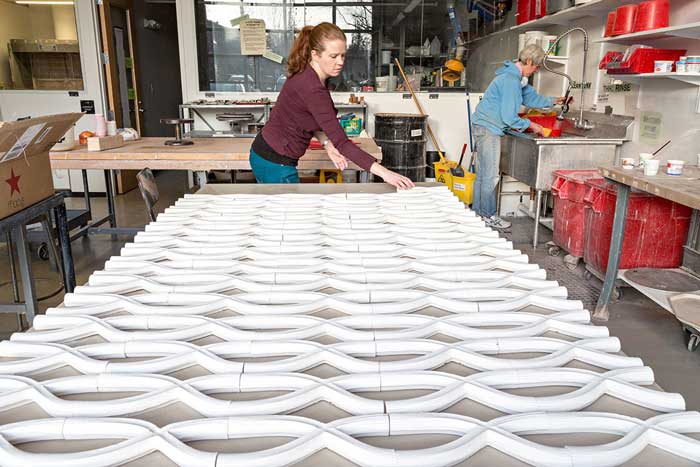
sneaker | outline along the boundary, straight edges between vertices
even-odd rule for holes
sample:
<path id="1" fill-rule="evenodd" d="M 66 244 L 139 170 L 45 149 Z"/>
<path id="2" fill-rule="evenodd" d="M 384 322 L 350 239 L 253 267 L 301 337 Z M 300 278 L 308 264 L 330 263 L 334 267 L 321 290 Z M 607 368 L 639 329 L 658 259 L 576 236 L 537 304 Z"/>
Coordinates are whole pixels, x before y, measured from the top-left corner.
<path id="1" fill-rule="evenodd" d="M 498 229 L 506 229 L 511 227 L 511 223 L 502 219 L 495 215 L 489 218 L 484 218 L 486 226 Z"/>

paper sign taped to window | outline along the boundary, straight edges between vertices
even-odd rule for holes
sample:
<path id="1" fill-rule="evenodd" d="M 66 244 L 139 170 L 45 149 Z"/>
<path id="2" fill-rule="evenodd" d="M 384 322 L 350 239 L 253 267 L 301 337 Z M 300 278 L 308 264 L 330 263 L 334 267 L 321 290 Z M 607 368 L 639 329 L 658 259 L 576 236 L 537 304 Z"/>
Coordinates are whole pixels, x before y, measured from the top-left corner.
<path id="1" fill-rule="evenodd" d="M 234 19 L 230 20 L 230 23 L 232 27 L 238 26 L 242 21 L 249 19 L 249 15 L 247 14 L 245 14 L 241 16 Z"/>
<path id="2" fill-rule="evenodd" d="M 263 57 L 277 63 L 282 63 L 284 57 L 271 51 L 272 50 L 267 50 L 263 53 Z"/>
<path id="3" fill-rule="evenodd" d="M 240 33 L 241 55 L 263 55 L 267 49 L 265 24 L 264 20 L 258 19 L 247 19 L 240 22 Z"/>

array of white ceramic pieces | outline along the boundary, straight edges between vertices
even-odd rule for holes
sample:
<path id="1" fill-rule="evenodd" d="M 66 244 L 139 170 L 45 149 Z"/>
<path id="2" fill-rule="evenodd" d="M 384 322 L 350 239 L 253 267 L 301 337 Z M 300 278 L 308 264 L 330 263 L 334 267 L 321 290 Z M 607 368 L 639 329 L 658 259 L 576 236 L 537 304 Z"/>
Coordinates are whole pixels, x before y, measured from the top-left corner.
<path id="1" fill-rule="evenodd" d="M 465 207 L 444 186 L 383 194 L 187 195 L 169 208 L 72 294 L 65 295 L 64 304 L 36 317 L 32 332 L 18 333 L 0 344 L 0 413 L 34 403 L 50 418 L 0 425 L 0 463 L 10 465 L 92 466 L 120 464 L 158 452 L 179 465 L 275 467 L 297 463 L 325 448 L 362 466 L 443 466 L 465 461 L 486 446 L 529 464 L 548 466 L 608 466 L 624 464 L 650 445 L 691 461 L 700 461 L 700 442 L 688 435 L 700 432 L 700 413 L 686 412 L 683 397 L 653 388 L 654 374 L 640 359 L 621 354 L 620 342 L 603 326 L 593 326 L 580 301 L 567 299 L 567 291 Z M 291 438 L 279 447 L 239 453 L 199 451 L 186 443 L 278 436 Z M 361 437 L 405 435 L 447 435 L 450 440 L 430 448 L 390 449 L 369 445 Z M 15 447 L 23 443 L 57 440 L 116 440 L 106 447 L 61 454 L 35 453 Z M 620 437 L 611 443 L 555 447 L 530 440 L 528 434 L 611 434 Z M 135 417 L 181 404 L 205 418 L 158 427 Z M 607 397 L 649 413 L 669 413 L 644 420 L 616 414 L 584 411 Z M 285 415 L 325 402 L 353 416 L 325 423 L 310 418 Z M 471 405 L 508 415 L 486 421 L 441 412 Z M 308 374 L 321 367 L 332 370 L 333 377 Z M 195 367 L 206 376 L 185 376 Z M 246 394 L 232 401 L 218 396 Z M 70 376 L 59 376 L 63 368 L 71 368 Z M 99 398 L 80 398 L 98 392 Z"/>

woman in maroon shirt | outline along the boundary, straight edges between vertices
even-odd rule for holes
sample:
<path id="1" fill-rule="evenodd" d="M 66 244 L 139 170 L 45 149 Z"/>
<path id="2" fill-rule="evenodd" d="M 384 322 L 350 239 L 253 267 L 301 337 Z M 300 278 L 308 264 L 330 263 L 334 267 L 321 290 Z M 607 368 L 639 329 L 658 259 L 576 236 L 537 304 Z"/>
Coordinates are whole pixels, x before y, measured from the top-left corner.
<path id="1" fill-rule="evenodd" d="M 339 75 L 342 70 L 346 53 L 346 36 L 335 24 L 322 23 L 316 26 L 305 26 L 294 42 L 288 58 L 288 78 L 281 91 L 268 121 L 254 141 L 250 153 L 250 163 L 257 181 L 261 183 L 299 183 L 296 167 L 300 158 L 304 155 L 312 137 L 316 137 L 322 144 L 336 167 L 341 171 L 347 167 L 349 159 L 363 169 L 382 178 L 386 182 L 400 189 L 406 189 L 415 186 L 411 180 L 382 166 L 370 155 L 353 144 L 346 136 L 337 119 L 337 113 L 326 85 L 328 79 Z"/>

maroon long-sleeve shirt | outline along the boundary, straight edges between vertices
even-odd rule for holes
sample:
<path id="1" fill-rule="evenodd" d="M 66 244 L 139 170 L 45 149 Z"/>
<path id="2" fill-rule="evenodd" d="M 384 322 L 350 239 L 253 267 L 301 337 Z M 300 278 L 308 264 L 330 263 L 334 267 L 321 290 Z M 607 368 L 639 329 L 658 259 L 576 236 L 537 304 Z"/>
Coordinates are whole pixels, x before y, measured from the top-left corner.
<path id="1" fill-rule="evenodd" d="M 337 119 L 337 110 L 334 106 L 330 93 L 321 81 L 313 68 L 308 66 L 304 71 L 293 76 L 286 81 L 271 112 L 269 120 L 262 129 L 262 136 L 266 144 L 278 154 L 297 162 L 304 154 L 315 131 L 323 131 L 340 153 L 363 169 L 368 171 L 376 159 L 352 143 L 347 137 Z"/>

